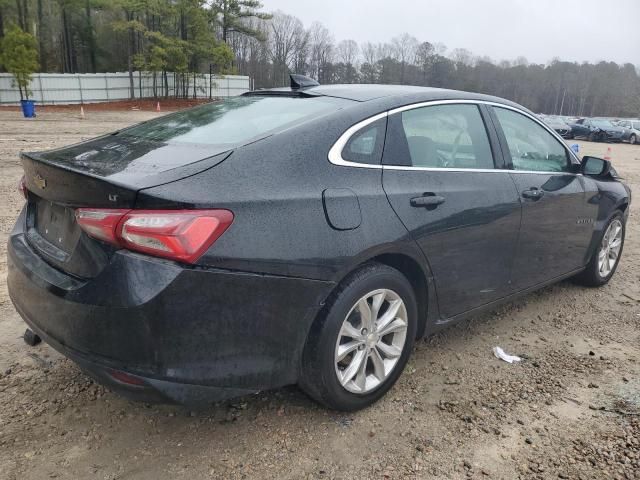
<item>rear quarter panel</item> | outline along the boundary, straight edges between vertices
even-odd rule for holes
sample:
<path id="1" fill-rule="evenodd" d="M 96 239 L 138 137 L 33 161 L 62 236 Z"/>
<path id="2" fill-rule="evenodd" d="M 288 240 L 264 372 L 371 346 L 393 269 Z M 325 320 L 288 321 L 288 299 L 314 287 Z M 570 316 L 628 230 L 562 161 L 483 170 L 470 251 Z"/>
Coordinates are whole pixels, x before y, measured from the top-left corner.
<path id="1" fill-rule="evenodd" d="M 291 276 L 322 280 L 338 281 L 356 265 L 378 254 L 389 252 L 405 253 L 424 263 L 420 252 L 389 205 L 381 184 L 381 170 L 336 166 L 328 161 L 328 151 L 345 129 L 371 113 L 341 113 L 322 118 L 236 150 L 221 164 L 195 176 L 165 185 L 141 191 L 137 200 L 137 208 L 197 207 L 202 208 L 227 208 L 235 215 L 233 224 L 200 260 L 200 264 L 214 267 L 260 273 Z M 323 192 L 329 189 L 348 189 L 356 195 L 361 211 L 361 222 L 357 228 L 343 230 L 334 228 L 328 221 L 323 204 Z"/>

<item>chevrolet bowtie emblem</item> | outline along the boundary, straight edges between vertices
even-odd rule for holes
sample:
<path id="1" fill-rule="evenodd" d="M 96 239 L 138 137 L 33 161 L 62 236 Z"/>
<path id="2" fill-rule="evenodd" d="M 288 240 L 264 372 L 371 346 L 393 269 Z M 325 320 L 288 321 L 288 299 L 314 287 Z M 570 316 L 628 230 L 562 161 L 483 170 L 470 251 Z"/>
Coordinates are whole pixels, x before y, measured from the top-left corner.
<path id="1" fill-rule="evenodd" d="M 36 174 L 33 179 L 35 185 L 39 187 L 41 189 L 45 189 L 46 187 L 46 181 L 40 174 Z"/>

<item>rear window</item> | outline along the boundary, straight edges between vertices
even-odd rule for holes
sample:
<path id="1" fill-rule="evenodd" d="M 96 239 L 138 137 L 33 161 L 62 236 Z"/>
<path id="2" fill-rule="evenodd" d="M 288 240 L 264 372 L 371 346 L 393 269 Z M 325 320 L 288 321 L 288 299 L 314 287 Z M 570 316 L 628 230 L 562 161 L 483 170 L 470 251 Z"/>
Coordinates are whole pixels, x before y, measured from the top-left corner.
<path id="1" fill-rule="evenodd" d="M 236 145 L 267 136 L 312 118 L 336 111 L 352 103 L 352 100 L 330 97 L 288 97 L 242 96 L 228 99 L 220 102 L 210 103 L 163 117 L 123 130 L 119 134 L 146 140 L 174 144 Z"/>

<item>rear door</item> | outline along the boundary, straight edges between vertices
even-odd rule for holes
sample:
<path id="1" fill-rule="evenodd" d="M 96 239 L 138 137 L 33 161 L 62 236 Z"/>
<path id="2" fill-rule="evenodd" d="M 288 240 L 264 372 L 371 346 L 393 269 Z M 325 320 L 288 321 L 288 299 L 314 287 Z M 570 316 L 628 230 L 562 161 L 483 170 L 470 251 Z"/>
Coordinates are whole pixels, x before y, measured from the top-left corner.
<path id="1" fill-rule="evenodd" d="M 441 317 L 447 318 L 502 297 L 511 291 L 510 274 L 520 222 L 520 205 L 516 189 L 508 171 L 500 169 L 502 158 L 494 131 L 486 128 L 485 121 L 490 121 L 484 107 L 473 103 L 446 103 L 406 107 L 390 113 L 383 157 L 383 186 L 393 208 L 426 255 L 435 280 Z"/>
<path id="2" fill-rule="evenodd" d="M 499 134 L 503 142 L 505 159 L 513 169 L 511 174 L 518 190 L 522 204 L 522 225 L 513 270 L 514 285 L 519 289 L 530 287 L 583 267 L 595 217 L 595 205 L 587 205 L 584 180 L 577 172 L 577 160 L 570 154 L 566 145 L 538 122 L 529 116 L 507 108 L 493 107 Z"/>

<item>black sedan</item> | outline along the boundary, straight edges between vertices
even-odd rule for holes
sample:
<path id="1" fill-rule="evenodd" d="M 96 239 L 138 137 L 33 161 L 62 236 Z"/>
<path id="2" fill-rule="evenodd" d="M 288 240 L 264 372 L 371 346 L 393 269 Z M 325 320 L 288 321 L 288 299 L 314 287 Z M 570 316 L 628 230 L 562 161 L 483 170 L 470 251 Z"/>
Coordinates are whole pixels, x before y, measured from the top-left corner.
<path id="1" fill-rule="evenodd" d="M 607 161 L 591 157 L 579 160 L 559 136 L 529 111 L 507 100 L 464 92 L 403 86 L 343 85 L 320 86 L 307 79 L 294 77 L 291 88 L 258 91 L 162 117 L 86 142 L 51 151 L 22 154 L 26 203 L 8 242 L 8 282 L 11 299 L 33 333 L 70 358 L 97 380 L 135 399 L 197 405 L 297 382 L 315 400 L 335 409 L 355 410 L 375 402 L 396 382 L 408 360 L 415 339 L 520 295 L 569 277 L 588 286 L 607 284 L 616 270 L 622 251 L 631 194 Z"/>
<path id="2" fill-rule="evenodd" d="M 567 139 L 573 139 L 572 127 L 559 117 L 551 116 L 542 116 L 541 119 L 549 126 L 559 134 L 562 138 Z"/>
<path id="3" fill-rule="evenodd" d="M 605 119 L 597 119 L 583 118 L 570 125 L 573 138 L 582 138 L 594 142 L 621 142 L 625 131 L 623 128 L 615 125 L 610 121 Z"/>

